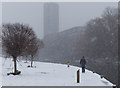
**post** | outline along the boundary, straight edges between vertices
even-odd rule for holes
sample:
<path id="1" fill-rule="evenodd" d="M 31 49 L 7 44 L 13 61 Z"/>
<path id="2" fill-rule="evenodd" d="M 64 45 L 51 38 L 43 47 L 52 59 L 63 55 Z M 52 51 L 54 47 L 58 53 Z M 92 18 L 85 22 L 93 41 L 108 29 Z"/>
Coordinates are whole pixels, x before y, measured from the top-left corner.
<path id="1" fill-rule="evenodd" d="M 81 71 L 77 70 L 77 83 L 81 82 L 80 81 L 80 72 Z"/>

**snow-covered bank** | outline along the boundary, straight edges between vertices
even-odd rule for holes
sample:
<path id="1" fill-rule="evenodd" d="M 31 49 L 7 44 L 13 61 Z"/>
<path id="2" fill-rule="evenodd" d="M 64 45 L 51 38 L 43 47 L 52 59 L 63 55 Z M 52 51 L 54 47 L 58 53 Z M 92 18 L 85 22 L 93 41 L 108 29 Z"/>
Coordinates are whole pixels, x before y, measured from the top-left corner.
<path id="1" fill-rule="evenodd" d="M 2 83 L 3 86 L 112 86 L 112 83 L 111 83 L 105 79 L 101 79 L 99 75 L 90 71 L 86 70 L 86 72 L 85 74 L 81 73 L 81 68 L 73 66 L 70 66 L 68 69 L 67 65 L 59 64 L 48 63 L 42 62 L 36 62 L 33 64 L 37 67 L 35 68 L 28 68 L 26 67 L 30 64 L 29 63 L 25 63 L 21 61 L 19 62 L 18 63 L 18 71 L 19 69 L 22 73 L 21 75 L 13 76 L 14 75 L 7 76 L 7 73 L 12 71 L 12 60 L 8 59 L 8 60 L 3 61 L 3 70 L 2 74 L 3 78 Z M 80 83 L 76 83 L 76 73 L 79 68 L 80 70 Z"/>

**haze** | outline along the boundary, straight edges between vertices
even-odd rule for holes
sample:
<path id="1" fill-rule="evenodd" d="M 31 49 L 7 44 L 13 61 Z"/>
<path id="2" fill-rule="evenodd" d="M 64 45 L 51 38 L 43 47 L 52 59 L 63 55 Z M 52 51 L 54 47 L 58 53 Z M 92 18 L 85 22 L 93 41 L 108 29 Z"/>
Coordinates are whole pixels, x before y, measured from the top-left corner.
<path id="1" fill-rule="evenodd" d="M 59 12 L 60 10 L 59 18 L 60 26 L 59 30 L 62 31 L 63 31 L 75 26 L 83 26 L 91 19 L 96 18 L 94 17 L 99 17 L 101 16 L 103 12 L 106 7 L 117 7 L 117 2 L 73 2 L 57 2 L 59 6 Z M 2 4 L 2 23 L 13 23 L 17 22 L 27 24 L 31 26 L 34 30 L 38 36 L 39 38 L 43 38 L 43 7 L 44 3 L 42 2 L 10 2 L 5 2 L 3 3 Z"/>

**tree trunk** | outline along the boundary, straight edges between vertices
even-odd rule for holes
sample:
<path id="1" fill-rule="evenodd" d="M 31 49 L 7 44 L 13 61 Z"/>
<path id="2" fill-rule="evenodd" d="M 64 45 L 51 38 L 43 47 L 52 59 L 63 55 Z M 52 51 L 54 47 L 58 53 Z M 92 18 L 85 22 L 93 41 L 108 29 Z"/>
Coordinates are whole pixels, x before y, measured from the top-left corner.
<path id="1" fill-rule="evenodd" d="M 31 67 L 33 67 L 33 55 L 31 55 Z"/>
<path id="2" fill-rule="evenodd" d="M 27 59 L 28 59 L 26 55 L 26 62 L 27 64 Z"/>
<path id="3" fill-rule="evenodd" d="M 27 57 L 26 59 L 26 64 L 27 62 Z"/>
<path id="4" fill-rule="evenodd" d="M 17 71 L 17 68 L 16 57 L 13 57 L 14 65 L 14 73 L 18 72 Z"/>

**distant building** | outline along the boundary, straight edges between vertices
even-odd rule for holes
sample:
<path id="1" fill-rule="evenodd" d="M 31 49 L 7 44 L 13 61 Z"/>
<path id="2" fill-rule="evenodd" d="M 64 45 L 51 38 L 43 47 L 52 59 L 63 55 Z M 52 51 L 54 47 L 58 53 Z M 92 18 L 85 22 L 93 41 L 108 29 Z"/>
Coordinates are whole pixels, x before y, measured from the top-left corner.
<path id="1" fill-rule="evenodd" d="M 45 3 L 44 6 L 44 37 L 51 34 L 59 32 L 59 8 L 58 4 L 54 3 Z"/>

